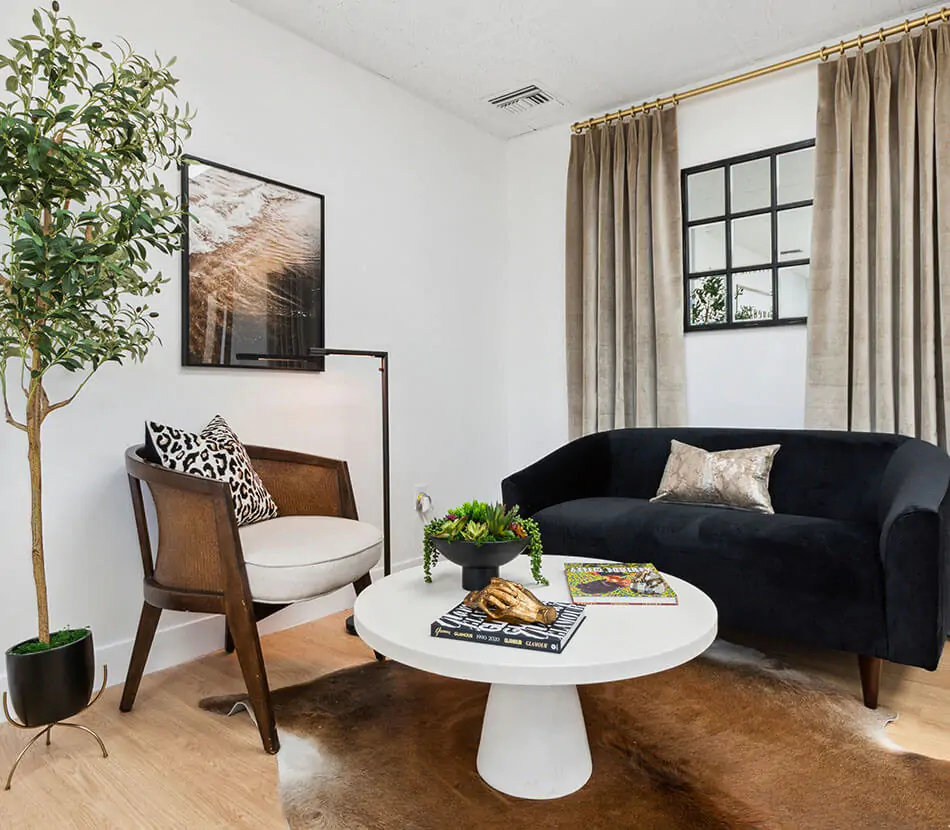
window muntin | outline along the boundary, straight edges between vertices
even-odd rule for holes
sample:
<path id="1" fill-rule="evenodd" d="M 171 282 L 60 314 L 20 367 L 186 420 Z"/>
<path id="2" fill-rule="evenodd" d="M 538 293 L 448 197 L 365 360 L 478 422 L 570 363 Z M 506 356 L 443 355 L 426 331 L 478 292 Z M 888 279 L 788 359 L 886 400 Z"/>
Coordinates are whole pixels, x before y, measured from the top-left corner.
<path id="1" fill-rule="evenodd" d="M 696 330 L 804 323 L 807 317 L 814 173 L 814 140 L 810 140 L 695 167 L 682 171 L 682 192 L 684 225 L 685 329 Z"/>

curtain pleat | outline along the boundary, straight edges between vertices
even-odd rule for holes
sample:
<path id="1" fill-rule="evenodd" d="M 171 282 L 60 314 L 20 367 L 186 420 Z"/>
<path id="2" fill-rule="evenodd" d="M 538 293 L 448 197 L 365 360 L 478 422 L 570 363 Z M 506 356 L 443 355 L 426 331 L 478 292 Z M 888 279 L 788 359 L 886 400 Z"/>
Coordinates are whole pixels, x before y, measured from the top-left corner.
<path id="1" fill-rule="evenodd" d="M 685 399 L 683 335 L 682 234 L 675 110 L 667 110 L 624 123 L 616 123 L 573 136 L 568 175 L 567 206 L 566 303 L 569 422 L 572 437 L 597 431 L 630 426 L 677 425 L 685 421 Z"/>
<path id="2" fill-rule="evenodd" d="M 820 65 L 806 411 L 809 427 L 904 433 L 947 446 L 947 404 L 944 392 L 950 379 L 948 331 L 943 317 L 950 308 L 950 252 L 946 235 L 950 232 L 950 138 L 950 30 L 943 25 L 864 54 Z"/>
<path id="3" fill-rule="evenodd" d="M 888 49 L 880 48 L 873 52 L 873 121 L 870 132 L 874 162 L 872 169 L 874 186 L 869 195 L 874 204 L 873 243 L 869 242 L 873 267 L 874 326 L 871 330 L 873 340 L 871 374 L 871 384 L 866 393 L 871 396 L 871 431 L 896 432 L 895 344 L 894 323 L 896 303 L 895 281 L 897 248 L 894 243 L 894 166 L 890 163 L 893 140 L 891 73 Z"/>
<path id="4" fill-rule="evenodd" d="M 869 430 L 871 421 L 870 402 L 871 373 L 870 300 L 870 246 L 864 244 L 854 246 L 851 288 L 851 314 L 854 330 L 852 341 L 851 397 L 854 402 L 852 414 L 853 429 Z M 851 82 L 851 140 L 853 164 L 852 195 L 854 238 L 866 240 L 870 238 L 870 104 L 869 75 L 866 56 L 862 51 L 857 57 Z"/>
<path id="5" fill-rule="evenodd" d="M 919 232 L 918 251 L 919 260 L 916 271 L 916 304 L 914 316 L 917 338 L 915 385 L 919 391 L 916 427 L 916 435 L 933 443 L 938 442 L 936 382 L 936 360 L 937 348 L 935 318 L 935 290 L 937 285 L 935 236 L 934 232 L 935 208 L 934 188 L 935 182 L 935 123 L 934 119 L 936 67 L 930 28 L 921 33 L 917 73 L 918 216 L 916 223 Z"/>
<path id="6" fill-rule="evenodd" d="M 946 273 L 950 265 L 950 28 L 943 26 L 937 30 L 934 121 L 935 125 L 935 190 L 936 212 L 936 271 L 938 276 L 935 294 L 935 337 L 937 344 L 935 375 L 936 379 L 935 389 L 937 401 L 937 436 L 948 436 L 948 397 L 950 393 L 950 274 Z"/>

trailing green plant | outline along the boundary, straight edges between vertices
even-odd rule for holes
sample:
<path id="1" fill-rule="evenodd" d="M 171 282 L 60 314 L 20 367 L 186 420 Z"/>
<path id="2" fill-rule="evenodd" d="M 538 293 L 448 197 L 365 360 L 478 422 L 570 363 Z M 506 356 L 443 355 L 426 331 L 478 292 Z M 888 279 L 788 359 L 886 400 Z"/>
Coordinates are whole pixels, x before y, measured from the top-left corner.
<path id="1" fill-rule="evenodd" d="M 143 299 L 157 293 L 166 280 L 149 266 L 152 252 L 169 254 L 181 248 L 182 210 L 178 199 L 165 188 L 155 171 L 175 165 L 182 153 L 182 139 L 190 135 L 191 109 L 174 103 L 177 80 L 170 71 L 175 62 L 142 57 L 124 40 L 114 53 L 78 34 L 72 19 L 60 15 L 60 3 L 53 0 L 49 9 L 33 11 L 33 32 L 8 41 L 12 51 L 0 56 L 0 80 L 6 92 L 0 101 L 0 225 L 6 238 L 0 256 L 0 382 L 6 422 L 26 434 L 30 474 L 32 558 L 40 645 L 50 645 L 42 512 L 41 426 L 50 414 L 72 403 L 96 371 L 109 362 L 142 361 L 155 337 L 154 312 Z M 52 370 L 77 376 L 68 393 L 54 403 L 47 395 L 47 382 Z M 22 414 L 14 414 L 8 387 L 23 393 Z"/>
<path id="2" fill-rule="evenodd" d="M 473 501 L 464 504 L 448 512 L 444 517 L 431 520 L 425 526 L 423 536 L 423 568 L 426 583 L 432 581 L 432 569 L 438 563 L 439 553 L 434 540 L 463 541 L 474 543 L 478 547 L 487 544 L 513 541 L 524 538 L 530 556 L 532 575 L 536 582 L 545 585 L 549 584 L 541 570 L 541 559 L 543 551 L 540 529 L 534 519 L 521 517 L 518 505 L 509 510 L 504 504 Z"/>

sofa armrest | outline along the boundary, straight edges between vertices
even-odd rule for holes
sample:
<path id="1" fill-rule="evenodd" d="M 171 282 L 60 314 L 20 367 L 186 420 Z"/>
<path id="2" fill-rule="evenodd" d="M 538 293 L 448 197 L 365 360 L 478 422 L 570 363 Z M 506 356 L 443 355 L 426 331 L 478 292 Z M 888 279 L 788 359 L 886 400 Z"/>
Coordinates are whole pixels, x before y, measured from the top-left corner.
<path id="1" fill-rule="evenodd" d="M 909 440 L 896 450 L 885 471 L 879 496 L 880 552 L 883 567 L 885 606 L 888 640 L 888 660 L 930 669 L 936 669 L 946 639 L 948 623 L 947 599 L 950 577 L 948 534 L 950 530 L 950 500 L 947 495 L 950 478 L 950 457 L 941 449 L 921 441 Z"/>
<path id="2" fill-rule="evenodd" d="M 609 441 L 606 433 L 597 433 L 580 438 L 556 450 L 528 467 L 505 478 L 502 483 L 502 494 L 504 503 L 509 506 L 519 505 L 523 516 L 531 516 L 543 508 L 569 500 L 604 495 L 607 486 L 609 469 Z"/>

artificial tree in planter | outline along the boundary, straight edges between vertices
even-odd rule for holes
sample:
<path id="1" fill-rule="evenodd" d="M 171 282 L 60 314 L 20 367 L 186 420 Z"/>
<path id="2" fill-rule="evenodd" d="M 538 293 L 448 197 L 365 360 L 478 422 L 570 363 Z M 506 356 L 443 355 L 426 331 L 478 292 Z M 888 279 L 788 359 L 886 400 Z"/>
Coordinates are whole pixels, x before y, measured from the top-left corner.
<path id="1" fill-rule="evenodd" d="M 93 375 L 106 363 L 143 359 L 155 337 L 154 313 L 145 302 L 166 280 L 150 268 L 149 255 L 180 249 L 182 212 L 179 200 L 166 189 L 155 171 L 171 167 L 182 154 L 181 140 L 190 134 L 191 109 L 175 104 L 174 59 L 166 63 L 139 55 L 124 41 L 112 52 L 78 34 L 74 23 L 54 1 L 50 8 L 33 12 L 33 33 L 8 40 L 12 51 L 0 58 L 0 156 L 0 224 L 8 237 L 0 254 L 0 383 L 6 422 L 25 434 L 31 489 L 32 562 L 38 613 L 38 636 L 6 651 L 8 683 L 16 712 L 27 726 L 44 725 L 72 716 L 88 703 L 93 684 L 94 660 L 91 632 L 86 629 L 50 632 L 43 533 L 41 429 L 48 416 L 72 403 Z M 59 400 L 50 400 L 47 388 L 68 388 Z"/>

